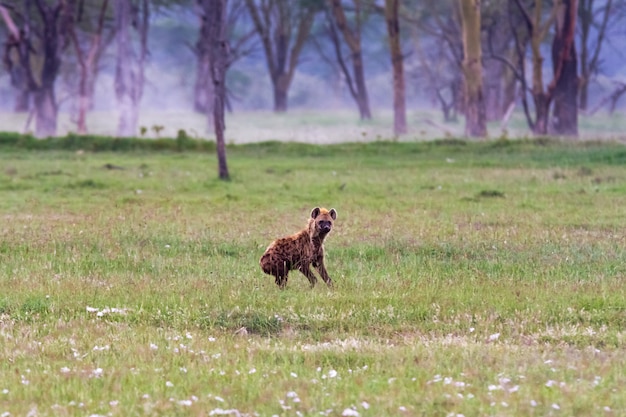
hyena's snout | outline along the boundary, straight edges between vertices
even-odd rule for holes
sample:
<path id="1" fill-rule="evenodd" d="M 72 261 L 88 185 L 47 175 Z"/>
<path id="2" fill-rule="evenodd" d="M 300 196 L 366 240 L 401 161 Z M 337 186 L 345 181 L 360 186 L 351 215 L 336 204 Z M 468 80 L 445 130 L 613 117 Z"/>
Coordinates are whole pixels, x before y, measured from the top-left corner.
<path id="1" fill-rule="evenodd" d="M 329 221 L 320 221 L 319 225 L 319 229 L 321 233 L 326 234 L 330 232 L 332 227 L 332 223 Z"/>

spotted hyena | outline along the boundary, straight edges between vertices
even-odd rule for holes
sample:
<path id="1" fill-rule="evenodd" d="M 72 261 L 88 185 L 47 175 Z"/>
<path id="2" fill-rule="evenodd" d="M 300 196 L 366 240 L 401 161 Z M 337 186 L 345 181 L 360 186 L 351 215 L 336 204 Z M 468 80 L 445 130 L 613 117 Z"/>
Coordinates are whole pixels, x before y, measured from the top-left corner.
<path id="1" fill-rule="evenodd" d="M 332 281 L 326 270 L 324 263 L 324 252 L 323 241 L 330 231 L 337 216 L 336 210 L 315 207 L 312 211 L 307 227 L 297 233 L 287 237 L 277 239 L 269 245 L 260 260 L 261 267 L 265 273 L 275 276 L 275 282 L 280 288 L 284 288 L 287 284 L 289 270 L 300 270 L 309 280 L 311 287 L 315 286 L 317 278 L 310 268 L 312 266 L 318 271 L 321 277 L 328 286 L 332 288 Z"/>

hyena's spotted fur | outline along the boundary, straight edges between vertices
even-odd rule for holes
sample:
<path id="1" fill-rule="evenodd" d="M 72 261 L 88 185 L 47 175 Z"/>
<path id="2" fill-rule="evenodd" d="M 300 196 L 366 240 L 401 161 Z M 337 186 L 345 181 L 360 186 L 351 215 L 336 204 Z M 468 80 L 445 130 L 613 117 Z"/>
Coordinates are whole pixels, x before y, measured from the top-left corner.
<path id="1" fill-rule="evenodd" d="M 293 235 L 275 240 L 268 247 L 260 260 L 260 265 L 264 272 L 274 276 L 276 283 L 282 290 L 287 284 L 289 270 L 298 270 L 306 276 L 313 288 L 318 280 L 310 267 L 315 268 L 328 286 L 332 288 L 332 281 L 326 270 L 324 263 L 324 252 L 323 241 L 331 230 L 337 215 L 336 210 L 315 207 L 312 211 L 306 228 Z"/>

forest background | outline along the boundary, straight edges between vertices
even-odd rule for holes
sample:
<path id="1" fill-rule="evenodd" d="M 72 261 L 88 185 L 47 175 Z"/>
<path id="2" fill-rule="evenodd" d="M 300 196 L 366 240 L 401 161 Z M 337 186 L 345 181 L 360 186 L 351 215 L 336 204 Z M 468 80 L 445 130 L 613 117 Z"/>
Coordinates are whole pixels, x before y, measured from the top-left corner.
<path id="1" fill-rule="evenodd" d="M 255 123 L 258 129 L 227 130 L 227 142 L 243 142 L 274 139 L 314 141 L 317 133 L 321 142 L 367 140 L 404 135 L 427 138 L 451 136 L 526 136 L 530 134 L 599 137 L 619 137 L 621 129 L 615 118 L 600 117 L 620 110 L 620 99 L 626 90 L 624 1 L 439 1 L 203 0 L 6 0 L 1 3 L 0 37 L 5 40 L 3 69 L 0 73 L 1 130 L 31 132 L 42 138 L 72 132 L 124 136 L 175 136 L 180 129 L 198 138 L 213 137 L 213 80 L 211 70 L 211 51 L 215 40 L 225 39 L 226 107 L 238 126 Z M 267 116 L 254 117 L 257 111 L 278 113 L 273 120 L 289 124 L 293 133 L 301 124 L 353 124 L 351 130 L 339 129 L 328 138 L 314 130 L 272 139 L 273 126 L 264 126 Z M 211 34 L 211 13 L 222 4 L 223 31 Z M 479 75 L 469 82 L 472 62 L 480 62 Z M 472 122 L 469 113 L 482 118 L 477 129 L 466 125 Z M 593 120 L 597 118 L 602 131 L 595 134 Z M 481 91 L 480 104 L 474 104 L 476 94 L 467 91 Z M 579 116 L 586 121 L 579 133 Z M 299 116 L 289 123 L 294 109 Z M 467 10 L 477 11 L 472 19 Z"/>

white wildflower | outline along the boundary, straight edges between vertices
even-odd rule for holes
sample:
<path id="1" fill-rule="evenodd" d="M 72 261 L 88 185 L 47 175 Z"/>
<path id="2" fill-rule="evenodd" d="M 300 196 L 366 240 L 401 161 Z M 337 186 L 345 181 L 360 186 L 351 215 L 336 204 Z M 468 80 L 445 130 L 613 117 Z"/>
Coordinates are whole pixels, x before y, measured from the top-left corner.
<path id="1" fill-rule="evenodd" d="M 174 384 L 170 381 L 166 381 L 165 385 L 167 386 L 165 387 L 174 387 Z"/>
<path id="2" fill-rule="evenodd" d="M 351 416 L 356 417 L 360 416 L 360 413 L 357 411 L 351 408 L 347 408 L 342 412 L 342 416 Z"/>

